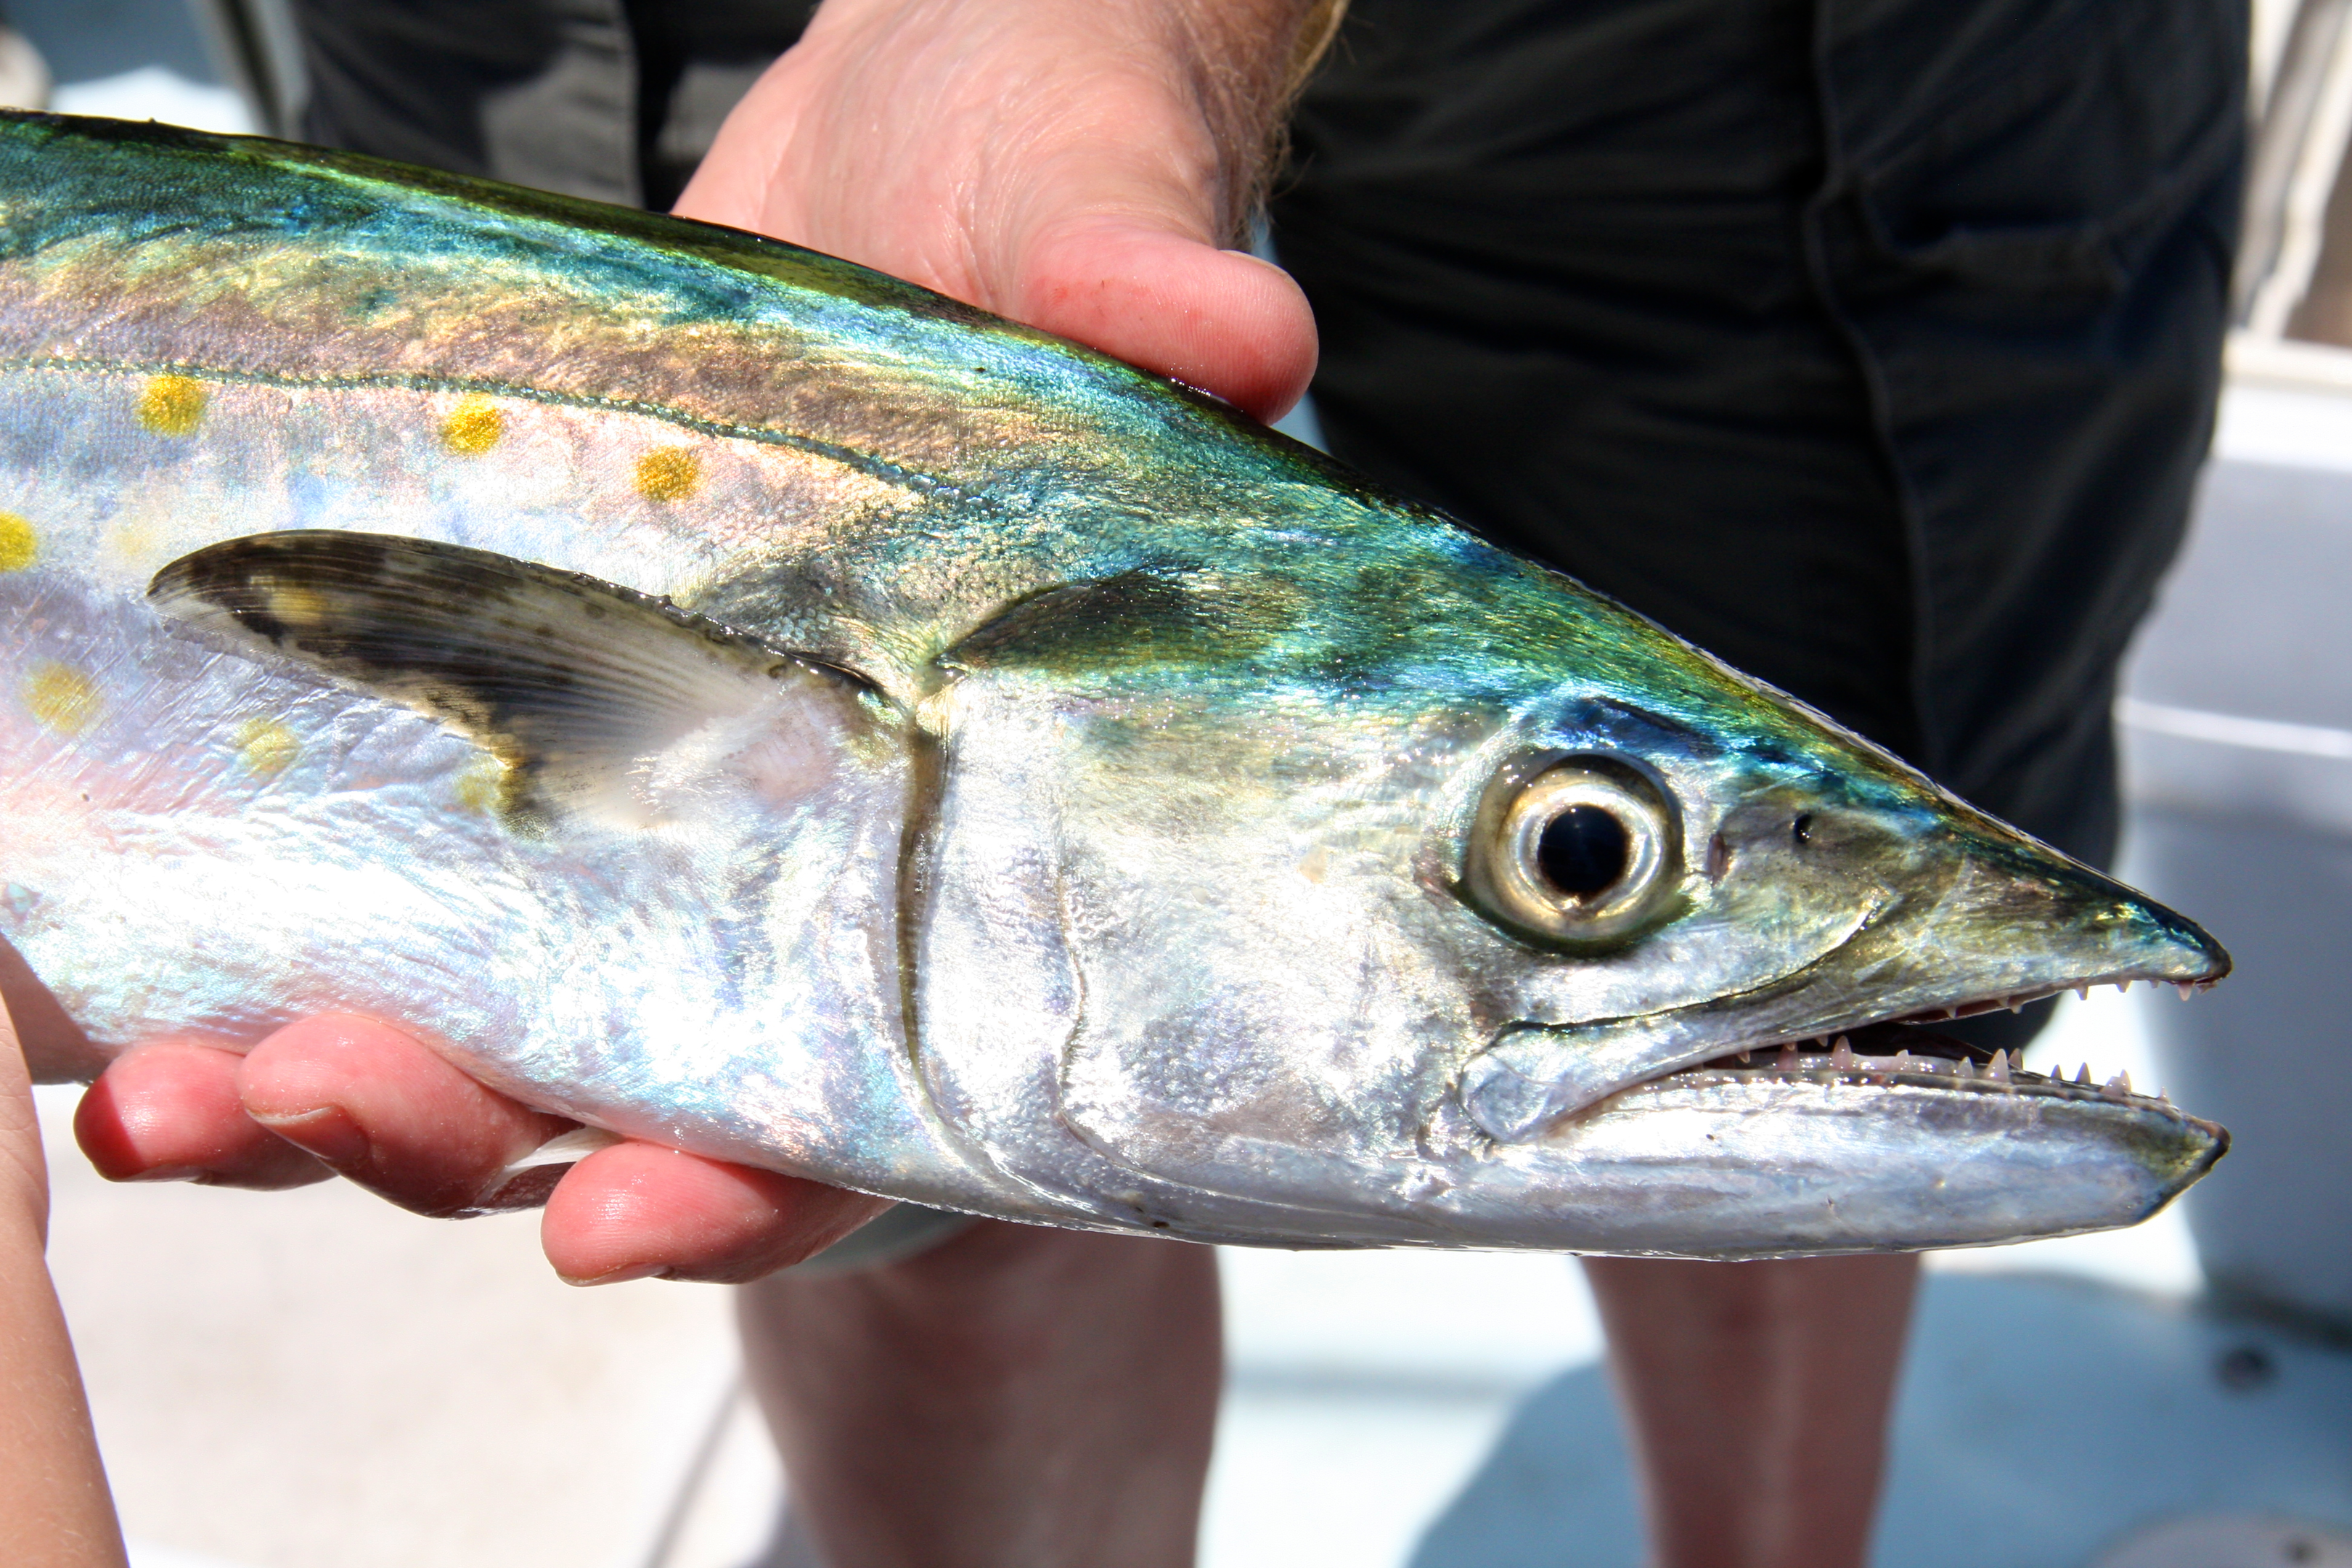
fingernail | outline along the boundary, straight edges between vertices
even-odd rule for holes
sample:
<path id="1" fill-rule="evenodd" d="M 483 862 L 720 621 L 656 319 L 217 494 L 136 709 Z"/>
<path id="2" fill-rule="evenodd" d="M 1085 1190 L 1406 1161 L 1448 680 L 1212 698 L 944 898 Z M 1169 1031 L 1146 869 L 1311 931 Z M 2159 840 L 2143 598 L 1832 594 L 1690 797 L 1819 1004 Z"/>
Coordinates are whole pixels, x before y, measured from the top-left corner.
<path id="1" fill-rule="evenodd" d="M 205 1173 L 203 1167 L 184 1165 L 151 1168 L 129 1176 L 117 1179 L 131 1182 L 147 1183 L 185 1182 L 197 1179 Z"/>
<path id="2" fill-rule="evenodd" d="M 340 1107 L 331 1105 L 289 1116 L 253 1115 L 253 1120 L 274 1134 L 287 1140 L 338 1169 L 366 1168 L 373 1163 L 373 1148 L 362 1128 Z"/>
<path id="3" fill-rule="evenodd" d="M 583 1288 L 624 1283 L 644 1279 L 667 1277 L 666 1266 L 649 1262 L 628 1265 L 596 1276 L 580 1277 L 558 1274 L 565 1284 Z"/>
<path id="4" fill-rule="evenodd" d="M 477 1217 L 542 1207 L 562 1178 L 572 1168 L 569 1163 L 529 1168 L 481 1195 L 453 1217 Z"/>

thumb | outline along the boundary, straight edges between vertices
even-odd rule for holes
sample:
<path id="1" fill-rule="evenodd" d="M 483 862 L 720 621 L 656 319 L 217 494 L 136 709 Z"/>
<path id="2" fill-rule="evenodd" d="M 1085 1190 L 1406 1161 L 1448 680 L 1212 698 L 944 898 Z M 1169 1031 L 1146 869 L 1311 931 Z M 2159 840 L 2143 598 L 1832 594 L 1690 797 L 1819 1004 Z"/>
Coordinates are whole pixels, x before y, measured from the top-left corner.
<path id="1" fill-rule="evenodd" d="M 1261 420 L 1277 419 L 1303 396 L 1318 361 L 1315 323 L 1305 296 L 1286 272 L 1245 252 L 1222 249 L 1169 230 L 1118 219 L 1081 220 L 1063 224 L 1035 237 L 1025 250 L 1003 311 L 1013 317 L 1224 398 Z"/>

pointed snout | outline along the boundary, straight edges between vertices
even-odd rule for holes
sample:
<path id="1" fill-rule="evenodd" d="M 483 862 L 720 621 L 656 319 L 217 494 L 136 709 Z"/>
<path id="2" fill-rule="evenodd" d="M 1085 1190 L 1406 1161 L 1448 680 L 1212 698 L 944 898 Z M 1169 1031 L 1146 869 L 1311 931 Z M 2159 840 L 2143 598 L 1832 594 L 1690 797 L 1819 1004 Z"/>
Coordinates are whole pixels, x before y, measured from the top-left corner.
<path id="1" fill-rule="evenodd" d="M 2171 909 L 2011 829 L 1990 824 L 1996 831 L 1958 834 L 1958 874 L 1947 885 L 1931 921 L 1955 957 L 1974 959 L 1957 967 L 2011 972 L 2043 993 L 2063 986 L 2146 981 L 2183 985 L 2209 985 L 2230 973 L 2232 960 L 2221 944 L 2199 925 Z"/>

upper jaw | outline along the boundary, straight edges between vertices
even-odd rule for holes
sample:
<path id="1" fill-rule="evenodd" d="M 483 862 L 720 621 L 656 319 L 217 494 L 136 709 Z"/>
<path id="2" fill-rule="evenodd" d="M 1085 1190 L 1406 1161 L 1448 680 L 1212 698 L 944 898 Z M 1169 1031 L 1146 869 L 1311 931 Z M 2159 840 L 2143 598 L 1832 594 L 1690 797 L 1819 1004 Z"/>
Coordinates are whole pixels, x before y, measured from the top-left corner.
<path id="1" fill-rule="evenodd" d="M 1501 1027 L 1465 1066 L 1457 1084 L 1462 1109 L 1486 1135 L 1507 1143 L 1525 1141 L 1562 1118 L 1627 1088 L 1736 1053 L 1799 1046 L 1831 1051 L 1838 1036 L 1888 1023 L 1931 1023 L 2025 1004 L 2070 989 L 2147 980 L 2198 990 L 2228 974 L 2231 959 L 2213 939 L 2191 922 L 2117 884 L 2020 838 L 2034 854 L 2022 867 L 1969 858 L 1927 906 L 1897 907 L 1803 969 L 1755 993 L 1638 1016 L 1569 1024 L 1521 1022 Z"/>

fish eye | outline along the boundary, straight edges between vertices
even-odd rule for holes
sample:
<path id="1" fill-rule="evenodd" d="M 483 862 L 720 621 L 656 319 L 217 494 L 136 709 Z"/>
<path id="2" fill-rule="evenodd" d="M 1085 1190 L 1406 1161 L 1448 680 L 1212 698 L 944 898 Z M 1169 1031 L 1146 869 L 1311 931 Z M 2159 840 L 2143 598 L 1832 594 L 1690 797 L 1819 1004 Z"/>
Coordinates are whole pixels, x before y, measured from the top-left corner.
<path id="1" fill-rule="evenodd" d="M 1539 937 L 1575 942 L 1601 942 L 1627 936 L 1656 910 L 1660 892 L 1670 886 L 1679 849 L 1676 818 L 1662 792 L 1638 770 L 1610 757 L 1570 757 L 1505 768 L 1482 802 L 1465 867 L 1465 891 L 1490 915 Z"/>
<path id="2" fill-rule="evenodd" d="M 1590 899 L 1613 886 L 1622 877 L 1630 859 L 1631 839 L 1622 820 L 1603 805 L 1579 804 L 1569 806 L 1542 826 L 1536 840 L 1536 872 L 1556 890 L 1571 897 Z"/>

